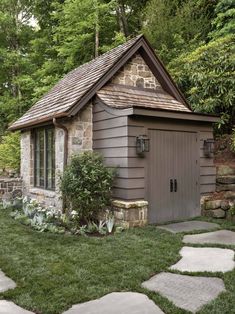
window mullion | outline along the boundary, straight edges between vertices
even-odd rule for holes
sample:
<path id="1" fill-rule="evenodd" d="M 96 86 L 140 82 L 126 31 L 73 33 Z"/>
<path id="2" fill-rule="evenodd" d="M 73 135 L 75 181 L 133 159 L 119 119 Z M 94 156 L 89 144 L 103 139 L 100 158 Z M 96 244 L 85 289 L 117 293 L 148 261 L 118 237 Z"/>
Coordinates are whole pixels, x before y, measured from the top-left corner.
<path id="1" fill-rule="evenodd" d="M 46 190 L 47 186 L 47 131 L 45 128 L 44 133 L 44 187 Z"/>

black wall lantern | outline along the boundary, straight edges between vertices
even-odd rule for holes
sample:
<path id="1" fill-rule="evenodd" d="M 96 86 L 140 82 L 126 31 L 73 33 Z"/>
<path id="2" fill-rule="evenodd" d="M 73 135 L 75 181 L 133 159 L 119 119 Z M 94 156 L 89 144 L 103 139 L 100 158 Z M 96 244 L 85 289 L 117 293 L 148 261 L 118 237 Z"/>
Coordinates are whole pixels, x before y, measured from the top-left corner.
<path id="1" fill-rule="evenodd" d="M 149 152 L 149 138 L 145 135 L 138 135 L 140 136 L 136 137 L 136 151 L 138 155 L 143 156 L 145 152 Z"/>
<path id="2" fill-rule="evenodd" d="M 204 154 L 204 156 L 209 158 L 212 157 L 213 157 L 214 151 L 214 139 L 206 139 L 208 140 L 204 140 L 203 150 Z"/>

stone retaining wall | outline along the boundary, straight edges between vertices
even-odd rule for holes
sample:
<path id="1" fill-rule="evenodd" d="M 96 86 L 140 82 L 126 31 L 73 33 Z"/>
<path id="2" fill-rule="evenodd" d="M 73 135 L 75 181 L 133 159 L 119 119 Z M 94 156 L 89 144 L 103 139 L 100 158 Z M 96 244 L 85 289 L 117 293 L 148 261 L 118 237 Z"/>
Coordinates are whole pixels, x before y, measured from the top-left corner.
<path id="1" fill-rule="evenodd" d="M 217 167 L 216 184 L 216 193 L 202 197 L 201 202 L 202 215 L 215 218 L 225 218 L 229 220 L 235 221 L 235 168 L 230 167 L 226 165 Z"/>
<path id="2" fill-rule="evenodd" d="M 18 192 L 18 194 L 22 194 L 22 182 L 21 178 L 0 178 L 0 201 L 1 201 L 6 197 L 13 194 L 14 191 Z"/>

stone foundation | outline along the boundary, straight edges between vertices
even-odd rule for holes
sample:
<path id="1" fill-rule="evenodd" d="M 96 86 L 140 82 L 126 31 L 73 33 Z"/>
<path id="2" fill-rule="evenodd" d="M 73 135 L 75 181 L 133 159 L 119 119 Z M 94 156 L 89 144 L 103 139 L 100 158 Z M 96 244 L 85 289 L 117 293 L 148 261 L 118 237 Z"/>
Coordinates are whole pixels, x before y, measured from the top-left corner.
<path id="1" fill-rule="evenodd" d="M 115 217 L 117 223 L 120 223 L 124 225 L 128 228 L 130 227 L 143 226 L 147 224 L 148 223 L 147 219 L 148 209 L 148 202 L 143 200 L 135 201 L 114 200 L 112 204 L 113 204 L 114 213 Z"/>

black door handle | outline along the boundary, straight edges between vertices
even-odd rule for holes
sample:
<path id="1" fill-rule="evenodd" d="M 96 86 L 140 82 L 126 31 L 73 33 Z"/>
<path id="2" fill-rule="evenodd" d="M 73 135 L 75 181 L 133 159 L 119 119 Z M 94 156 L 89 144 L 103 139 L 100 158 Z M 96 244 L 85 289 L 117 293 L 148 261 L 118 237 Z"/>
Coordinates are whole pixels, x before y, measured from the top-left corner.
<path id="1" fill-rule="evenodd" d="M 173 179 L 170 179 L 170 192 L 173 192 Z"/>
<path id="2" fill-rule="evenodd" d="M 174 179 L 174 192 L 177 192 L 177 181 L 178 180 Z"/>

